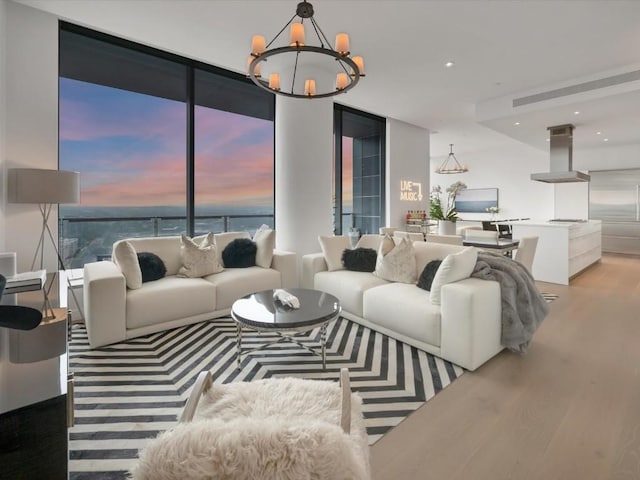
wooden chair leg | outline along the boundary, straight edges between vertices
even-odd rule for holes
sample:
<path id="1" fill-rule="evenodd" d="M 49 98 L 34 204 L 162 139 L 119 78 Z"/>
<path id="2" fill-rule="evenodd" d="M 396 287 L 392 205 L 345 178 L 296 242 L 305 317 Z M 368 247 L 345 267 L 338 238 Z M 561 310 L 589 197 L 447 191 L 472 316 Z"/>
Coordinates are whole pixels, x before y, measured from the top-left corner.
<path id="1" fill-rule="evenodd" d="M 203 371 L 198 376 L 194 384 L 193 388 L 181 415 L 179 422 L 182 423 L 190 422 L 193 418 L 199 401 L 202 395 L 208 391 L 212 384 L 212 377 L 210 371 Z"/>

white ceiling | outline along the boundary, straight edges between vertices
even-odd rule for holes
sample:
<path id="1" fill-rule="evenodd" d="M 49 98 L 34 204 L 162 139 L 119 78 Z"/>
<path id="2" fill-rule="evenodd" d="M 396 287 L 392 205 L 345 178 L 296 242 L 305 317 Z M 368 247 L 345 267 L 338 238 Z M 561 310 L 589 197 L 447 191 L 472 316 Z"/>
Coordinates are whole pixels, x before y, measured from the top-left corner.
<path id="1" fill-rule="evenodd" d="M 503 134 L 545 150 L 546 126 L 568 123 L 576 124 L 574 143 L 578 148 L 601 144 L 600 130 L 609 140 L 606 145 L 640 143 L 640 81 L 621 89 L 609 89 L 542 102 L 533 108 L 525 108 L 476 121 L 476 104 L 506 101 L 524 94 L 531 94 L 598 77 L 613 71 L 622 72 L 640 69 L 640 0 L 513 0 L 509 1 L 473 0 L 313 0 L 315 18 L 329 39 L 342 30 L 350 33 L 352 53 L 364 55 L 367 75 L 354 90 L 336 98 L 338 102 L 431 129 L 431 156 L 446 155 L 449 143 L 454 143 L 456 154 L 499 146 L 504 140 Z M 259 33 L 270 39 L 295 14 L 296 0 L 18 0 L 22 3 L 53 13 L 72 21 L 243 73 L 252 34 Z M 447 60 L 456 62 L 452 68 L 443 67 Z"/>

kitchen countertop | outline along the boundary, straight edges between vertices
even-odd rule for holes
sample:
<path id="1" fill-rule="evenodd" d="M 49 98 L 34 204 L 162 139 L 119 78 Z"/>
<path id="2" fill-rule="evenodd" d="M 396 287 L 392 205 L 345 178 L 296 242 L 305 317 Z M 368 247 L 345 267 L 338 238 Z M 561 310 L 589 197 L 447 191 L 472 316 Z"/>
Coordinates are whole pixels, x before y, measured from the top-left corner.
<path id="1" fill-rule="evenodd" d="M 586 222 L 551 222 L 547 220 L 524 220 L 522 221 L 518 221 L 510 222 L 508 223 L 514 226 L 518 225 L 527 226 L 545 227 L 556 228 L 578 228 L 582 226 L 591 225 L 598 225 L 602 223 L 600 220 L 589 220 Z"/>

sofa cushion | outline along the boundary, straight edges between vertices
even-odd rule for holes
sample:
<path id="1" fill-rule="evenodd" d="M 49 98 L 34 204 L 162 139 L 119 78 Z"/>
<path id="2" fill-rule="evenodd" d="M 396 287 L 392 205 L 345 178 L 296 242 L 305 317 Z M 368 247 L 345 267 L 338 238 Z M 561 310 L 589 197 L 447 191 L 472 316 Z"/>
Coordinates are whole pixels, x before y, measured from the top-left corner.
<path id="1" fill-rule="evenodd" d="M 352 271 L 371 272 L 375 270 L 377 255 L 376 250 L 369 248 L 356 248 L 354 249 L 344 249 L 342 256 L 342 262 L 345 268 Z"/>
<path id="2" fill-rule="evenodd" d="M 341 260 L 342 254 L 344 250 L 350 248 L 350 242 L 348 236 L 319 236 L 318 238 L 323 255 L 324 254 L 328 269 L 328 271 L 342 270 L 344 268 Z"/>
<path id="3" fill-rule="evenodd" d="M 222 253 L 223 264 L 225 268 L 247 268 L 255 265 L 257 248 L 256 243 L 250 239 L 240 238 L 232 241 L 227 245 Z"/>
<path id="4" fill-rule="evenodd" d="M 364 292 L 363 301 L 363 317 L 369 321 L 405 336 L 439 347 L 441 343 L 441 311 L 439 306 L 432 304 L 429 300 L 429 293 L 419 288 L 415 285 L 399 283 L 391 283 L 386 285 L 374 287 Z"/>
<path id="5" fill-rule="evenodd" d="M 384 236 L 376 234 L 363 234 L 356 245 L 356 248 L 369 248 L 373 249 L 377 251 Z"/>
<path id="6" fill-rule="evenodd" d="M 213 239 L 213 234 L 211 232 L 199 242 L 184 235 L 181 236 L 181 248 L 180 253 L 183 265 L 180 268 L 177 275 L 181 277 L 185 277 L 196 278 L 221 272 L 223 268 L 219 261 L 216 246 Z"/>
<path id="7" fill-rule="evenodd" d="M 275 248 L 276 232 L 266 225 L 262 225 L 254 234 L 253 241 L 256 243 L 257 249 L 255 264 L 260 267 L 270 269 L 273 257 L 273 253 Z"/>
<path id="8" fill-rule="evenodd" d="M 172 275 L 153 282 L 144 283 L 140 289 L 129 291 L 126 298 L 126 319 L 128 329 L 137 328 L 216 311 L 216 289 L 206 280 L 199 278 L 182 278 Z"/>
<path id="9" fill-rule="evenodd" d="M 115 243 L 113 247 L 112 257 L 114 262 L 120 269 L 125 278 L 127 288 L 132 289 L 139 289 L 142 285 L 142 274 L 135 247 L 128 240 L 122 240 Z"/>
<path id="10" fill-rule="evenodd" d="M 461 280 L 469 277 L 473 271 L 477 258 L 477 249 L 474 247 L 466 247 L 460 252 L 448 255 L 443 261 L 438 270 L 434 278 L 430 292 L 430 299 L 432 304 L 440 305 L 441 301 L 441 289 L 443 285 Z"/>
<path id="11" fill-rule="evenodd" d="M 139 252 L 137 255 L 141 271 L 143 283 L 157 280 L 164 277 L 166 274 L 166 268 L 162 259 L 153 253 L 149 252 Z"/>
<path id="12" fill-rule="evenodd" d="M 456 253 L 463 250 L 465 247 L 457 245 L 445 244 L 426 242 L 413 242 L 416 260 L 416 272 L 418 277 L 430 261 L 437 260 L 443 260 L 448 255 L 452 253 Z"/>
<path id="13" fill-rule="evenodd" d="M 227 245 L 232 241 L 236 239 L 243 238 L 250 239 L 251 237 L 249 233 L 245 231 L 241 232 L 226 232 L 214 234 L 214 240 L 218 253 L 219 264 L 223 266 L 222 253 Z"/>
<path id="14" fill-rule="evenodd" d="M 162 260 L 167 270 L 167 275 L 176 275 L 182 264 L 180 256 L 180 249 L 181 243 L 180 236 L 169 236 L 165 237 L 130 238 L 128 240 L 137 252 L 150 252 L 159 256 Z M 115 243 L 114 248 L 115 251 Z"/>
<path id="15" fill-rule="evenodd" d="M 418 279 L 417 286 L 423 290 L 430 291 L 432 287 L 432 284 L 438 269 L 442 262 L 441 260 L 433 260 L 427 264 Z"/>
<path id="16" fill-rule="evenodd" d="M 385 250 L 388 249 L 387 245 L 389 241 L 393 244 L 393 240 L 385 236 L 378 252 L 374 275 L 389 281 L 415 284 L 416 280 L 416 264 L 414 248 L 411 241 L 405 238 L 385 254 Z"/>
<path id="17" fill-rule="evenodd" d="M 315 275 L 314 282 L 314 288 L 331 294 L 339 298 L 342 308 L 346 311 L 357 316 L 363 317 L 363 305 L 362 300 L 364 291 L 377 286 L 387 284 L 388 282 L 368 272 L 359 272 L 344 270 L 329 272 L 319 272 Z"/>
<path id="18" fill-rule="evenodd" d="M 234 268 L 226 269 L 222 272 L 204 278 L 216 288 L 216 310 L 230 308 L 234 301 L 242 297 L 259 291 L 280 288 L 281 286 L 281 275 L 277 270 L 271 269 L 266 269 L 256 266 L 247 268 Z"/>

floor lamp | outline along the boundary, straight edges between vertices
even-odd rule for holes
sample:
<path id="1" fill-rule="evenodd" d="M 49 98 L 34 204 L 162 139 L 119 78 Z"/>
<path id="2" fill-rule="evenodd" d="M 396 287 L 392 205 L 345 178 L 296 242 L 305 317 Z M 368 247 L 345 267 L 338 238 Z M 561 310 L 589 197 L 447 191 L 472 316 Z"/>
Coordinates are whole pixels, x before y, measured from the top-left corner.
<path id="1" fill-rule="evenodd" d="M 8 202 L 18 204 L 38 204 L 42 218 L 41 232 L 32 263 L 31 270 L 39 266 L 40 270 L 44 269 L 44 250 L 45 238 L 49 238 L 56 254 L 60 268 L 66 272 L 65 267 L 55 240 L 48 223 L 52 208 L 57 204 L 80 203 L 80 177 L 79 172 L 42 169 L 15 168 L 8 170 Z M 48 289 L 43 285 L 45 300 L 44 312 L 45 318 L 52 318 L 54 314 L 48 296 Z M 54 273 L 53 279 L 49 287 L 55 282 L 56 271 Z M 74 291 L 70 290 L 77 305 Z M 68 276 L 65 274 L 69 287 L 70 283 Z"/>

